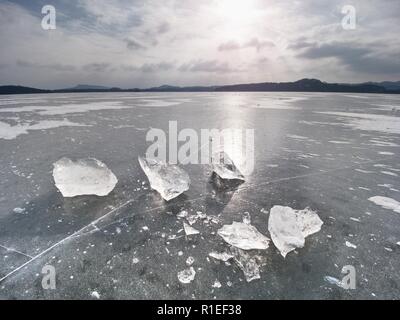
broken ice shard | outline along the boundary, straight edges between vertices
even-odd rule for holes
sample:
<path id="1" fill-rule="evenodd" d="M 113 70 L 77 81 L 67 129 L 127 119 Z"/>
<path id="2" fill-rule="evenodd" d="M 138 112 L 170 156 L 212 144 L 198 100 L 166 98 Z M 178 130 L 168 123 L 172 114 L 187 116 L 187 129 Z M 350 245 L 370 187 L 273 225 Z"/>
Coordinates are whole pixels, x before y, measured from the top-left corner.
<path id="1" fill-rule="evenodd" d="M 196 273 L 193 267 L 188 268 L 190 269 L 186 269 L 182 271 L 178 272 L 178 280 L 182 283 L 187 284 L 193 281 L 195 277 Z"/>
<path id="2" fill-rule="evenodd" d="M 306 237 L 319 231 L 323 223 L 322 221 L 316 213 L 308 208 L 301 210 L 295 210 L 289 207 L 281 206 L 274 206 L 270 212 L 268 229 L 274 244 L 278 249 L 283 257 L 284 257 L 290 252 L 298 248 L 304 247 Z"/>
<path id="3" fill-rule="evenodd" d="M 326 276 L 325 275 L 324 280 L 331 284 L 333 284 L 341 288 L 344 288 L 342 281 L 336 278 L 330 276 Z"/>
<path id="4" fill-rule="evenodd" d="M 242 271 L 245 277 L 247 282 L 250 282 L 257 279 L 260 279 L 260 268 L 264 262 L 265 259 L 258 255 L 250 254 L 245 251 L 232 247 L 231 251 L 234 256 L 234 261 Z"/>
<path id="5" fill-rule="evenodd" d="M 83 195 L 89 195 L 106 196 L 113 190 L 118 181 L 115 175 L 109 170 L 105 164 L 98 160 L 93 158 L 84 159 L 80 159 L 76 161 L 66 158 L 62 158 L 53 164 L 54 168 L 53 173 L 55 184 L 64 197 L 73 197 Z"/>
<path id="6" fill-rule="evenodd" d="M 224 225 L 222 228 L 218 230 L 218 234 L 228 243 L 233 246 L 244 250 L 261 249 L 267 249 L 269 245 L 269 239 L 262 234 L 253 226 L 245 223 L 234 222 L 230 225 Z"/>
<path id="7" fill-rule="evenodd" d="M 201 233 L 196 229 L 185 223 L 183 223 L 185 234 L 189 236 L 189 235 L 193 235 Z"/>
<path id="8" fill-rule="evenodd" d="M 226 262 L 234 257 L 233 255 L 225 252 L 221 253 L 215 252 L 214 251 L 209 253 L 209 256 L 217 260 L 219 260 L 225 262 Z"/>
<path id="9" fill-rule="evenodd" d="M 212 158 L 212 162 L 213 172 L 215 172 L 221 179 L 232 180 L 245 180 L 243 175 L 242 174 L 237 168 L 232 160 L 225 152 L 221 151 L 214 154 Z"/>
<path id="10" fill-rule="evenodd" d="M 160 160 L 152 158 L 145 158 L 139 157 L 138 159 L 141 167 L 146 175 L 149 181 L 151 188 L 157 191 L 166 201 L 170 201 L 189 189 L 190 181 L 188 174 L 177 166 L 168 164 Z"/>

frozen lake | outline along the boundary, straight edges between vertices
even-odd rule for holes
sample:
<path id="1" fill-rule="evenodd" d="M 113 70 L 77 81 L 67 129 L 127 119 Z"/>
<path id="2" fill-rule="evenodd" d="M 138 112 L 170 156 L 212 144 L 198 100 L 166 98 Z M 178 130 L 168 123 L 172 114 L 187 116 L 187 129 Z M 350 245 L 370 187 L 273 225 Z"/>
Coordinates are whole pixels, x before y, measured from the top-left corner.
<path id="1" fill-rule="evenodd" d="M 116 299 L 400 299 L 400 95 L 323 93 L 72 93 L 63 94 L 0 96 L 0 298 Z M 151 127 L 168 131 L 168 121 L 177 121 L 178 129 L 191 128 L 195 130 L 234 128 L 255 130 L 254 170 L 240 186 L 225 190 L 215 189 L 208 165 L 184 165 L 191 178 L 190 190 L 167 204 L 150 186 L 137 160 L 147 150 L 146 134 Z M 264 262 L 259 265 L 260 278 L 248 282 L 238 264 L 231 260 L 224 262 L 209 256 L 211 252 L 229 252 L 230 247 L 216 231 L 224 225 L 250 218 L 252 226 L 269 238 L 268 223 L 270 209 L 277 204 L 301 210 L 307 207 L 315 211 L 323 222 L 321 230 L 306 239 L 305 246 L 283 257 L 271 241 L 268 249 L 252 251 Z M 119 178 L 115 188 L 107 197 L 87 196 L 64 198 L 55 186 L 52 174 L 53 163 L 63 157 L 75 159 L 91 157 L 101 160 Z M 343 279 L 342 267 L 350 265 L 356 269 L 356 290 L 346 290 L 327 278 Z M 56 271 L 57 286 L 55 290 L 43 290 L 41 269 L 46 265 L 53 265 Z M 184 236 L 182 210 L 199 217 L 192 227 L 199 231 L 198 235 Z M 193 257 L 194 280 L 186 284 L 179 281 L 178 274 L 189 268 L 186 260 Z M 391 198 L 390 205 L 382 204 L 382 198 L 373 197 Z"/>

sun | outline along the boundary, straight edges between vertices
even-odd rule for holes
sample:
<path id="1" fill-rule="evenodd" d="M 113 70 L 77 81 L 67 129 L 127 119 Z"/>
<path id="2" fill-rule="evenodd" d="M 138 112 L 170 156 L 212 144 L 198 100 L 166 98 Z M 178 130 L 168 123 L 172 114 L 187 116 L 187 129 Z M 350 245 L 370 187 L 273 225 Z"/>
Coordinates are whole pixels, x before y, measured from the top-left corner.
<path id="1" fill-rule="evenodd" d="M 224 17 L 229 20 L 243 21 L 251 17 L 255 13 L 254 1 L 250 0 L 216 0 L 216 4 L 218 12 Z"/>
<path id="2" fill-rule="evenodd" d="M 221 33 L 226 34 L 235 35 L 236 37 L 245 35 L 248 31 L 249 26 L 254 22 L 257 12 L 255 5 L 255 0 L 214 0 L 214 10 L 218 17 L 222 23 L 224 31 Z"/>

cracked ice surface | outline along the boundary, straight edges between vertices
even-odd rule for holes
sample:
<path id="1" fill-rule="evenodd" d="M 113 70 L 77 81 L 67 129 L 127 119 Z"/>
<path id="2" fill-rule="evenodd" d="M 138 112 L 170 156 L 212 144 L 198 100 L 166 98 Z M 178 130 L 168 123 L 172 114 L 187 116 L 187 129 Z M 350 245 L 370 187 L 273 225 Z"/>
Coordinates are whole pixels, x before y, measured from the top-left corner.
<path id="1" fill-rule="evenodd" d="M 247 250 L 258 249 L 263 250 L 268 248 L 270 239 L 266 237 L 262 234 L 253 226 L 245 223 L 234 222 L 230 225 L 225 225 L 220 229 L 218 230 L 218 234 L 229 244 L 240 249 Z"/>
<path id="2" fill-rule="evenodd" d="M 303 210 L 295 210 L 289 207 L 279 206 L 274 206 L 271 210 L 268 224 L 268 228 L 273 242 L 280 252 L 283 257 L 284 257 L 290 252 L 298 248 L 304 247 L 306 237 L 319 231 L 323 223 L 316 213 L 307 208 Z"/>
<path id="3" fill-rule="evenodd" d="M 146 175 L 149 181 L 151 188 L 155 190 L 167 201 L 169 201 L 178 196 L 189 189 L 190 181 L 188 174 L 177 166 L 168 164 L 156 159 L 139 157 L 138 159 L 141 167 Z"/>
<path id="4" fill-rule="evenodd" d="M 240 171 L 239 171 L 230 157 L 224 152 L 220 152 L 213 155 L 212 164 L 213 162 L 213 170 L 220 178 L 224 179 L 231 180 L 235 179 L 244 181 L 244 177 Z"/>
<path id="5" fill-rule="evenodd" d="M 89 195 L 106 196 L 113 190 L 118 181 L 115 175 L 107 167 L 104 163 L 94 158 L 82 159 L 76 161 L 66 158 L 62 158 L 53 164 L 54 168 L 53 173 L 55 184 L 64 197 L 73 197 L 81 195 Z"/>

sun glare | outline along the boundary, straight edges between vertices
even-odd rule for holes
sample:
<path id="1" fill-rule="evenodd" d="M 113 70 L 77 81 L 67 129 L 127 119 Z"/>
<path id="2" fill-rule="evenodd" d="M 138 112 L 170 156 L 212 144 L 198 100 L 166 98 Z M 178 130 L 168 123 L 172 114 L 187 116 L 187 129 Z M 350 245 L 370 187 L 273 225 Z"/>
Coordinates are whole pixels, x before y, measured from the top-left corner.
<path id="1" fill-rule="evenodd" d="M 222 15 L 229 19 L 235 19 L 240 20 L 244 18 L 246 18 L 253 13 L 254 9 L 254 5 L 253 1 L 249 0 L 218 0 L 217 3 L 218 8 Z"/>
<path id="2" fill-rule="evenodd" d="M 256 14 L 256 9 L 254 4 L 254 0 L 216 0 L 215 7 L 219 17 L 224 21 L 225 26 L 229 32 L 234 33 L 240 34 L 244 32 L 246 28 L 253 20 Z"/>

